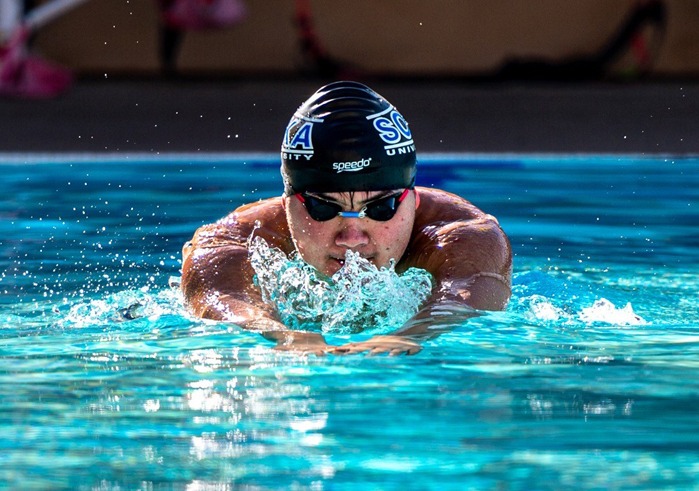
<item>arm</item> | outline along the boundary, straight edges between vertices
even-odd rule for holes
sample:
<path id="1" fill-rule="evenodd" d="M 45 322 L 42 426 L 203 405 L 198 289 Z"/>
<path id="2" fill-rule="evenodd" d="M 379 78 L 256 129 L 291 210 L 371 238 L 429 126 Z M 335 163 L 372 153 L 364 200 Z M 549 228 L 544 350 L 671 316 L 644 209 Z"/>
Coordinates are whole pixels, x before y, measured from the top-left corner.
<path id="1" fill-rule="evenodd" d="M 282 327 L 272 309 L 263 302 L 260 293 L 255 290 L 252 283 L 253 275 L 247 259 L 247 250 L 244 245 L 232 243 L 218 243 L 214 245 L 209 244 L 207 235 L 218 233 L 216 225 L 200 228 L 192 240 L 183 246 L 183 262 L 181 286 L 187 307 L 197 316 L 208 319 L 234 322 L 245 329 L 256 329 L 266 326 Z"/>
<path id="2" fill-rule="evenodd" d="M 399 355 L 403 354 L 412 355 L 422 351 L 421 342 L 438 336 L 443 333 L 448 332 L 456 328 L 469 318 L 480 315 L 479 311 L 472 309 L 460 301 L 438 299 L 433 296 L 421 307 L 420 311 L 397 330 L 389 334 L 374 336 L 367 340 L 358 342 L 348 343 L 331 350 L 336 354 L 351 354 L 365 352 L 372 354 L 382 354 Z"/>
<path id="3" fill-rule="evenodd" d="M 197 316 L 203 318 L 233 322 L 246 329 L 259 331 L 266 338 L 278 342 L 275 349 L 301 351 L 322 354 L 327 346 L 321 335 L 315 333 L 290 331 L 279 319 L 274 308 L 264 302 L 260 290 L 253 285 L 254 272 L 248 258 L 247 240 L 257 221 L 262 224 L 256 233 L 275 246 L 285 250 L 292 246 L 286 243 L 284 232 L 285 222 L 274 199 L 240 208 L 219 222 L 201 227 L 183 248 L 182 289 L 186 306 Z"/>

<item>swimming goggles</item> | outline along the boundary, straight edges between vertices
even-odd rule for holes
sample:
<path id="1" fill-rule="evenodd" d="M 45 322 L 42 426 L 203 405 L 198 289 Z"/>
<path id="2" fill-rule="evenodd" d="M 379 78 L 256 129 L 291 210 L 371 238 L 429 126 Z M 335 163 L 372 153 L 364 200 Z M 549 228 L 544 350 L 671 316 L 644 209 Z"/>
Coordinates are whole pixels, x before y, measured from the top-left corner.
<path id="1" fill-rule="evenodd" d="M 390 220 L 394 217 L 401 202 L 405 199 L 409 192 L 409 188 L 404 191 L 382 197 L 367 203 L 358 211 L 344 211 L 340 205 L 306 193 L 298 193 L 294 195 L 302 202 L 312 219 L 316 221 L 327 221 L 339 216 L 349 218 L 363 218 L 367 217 L 376 221 L 386 221 Z"/>

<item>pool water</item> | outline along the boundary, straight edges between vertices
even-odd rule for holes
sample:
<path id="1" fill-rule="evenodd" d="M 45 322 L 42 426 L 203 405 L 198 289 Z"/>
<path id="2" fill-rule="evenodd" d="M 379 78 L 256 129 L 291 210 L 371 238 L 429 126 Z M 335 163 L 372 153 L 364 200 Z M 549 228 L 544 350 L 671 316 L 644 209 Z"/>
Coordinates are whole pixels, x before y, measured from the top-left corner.
<path id="1" fill-rule="evenodd" d="M 690 157 L 485 155 L 422 155 L 419 184 L 443 188 L 463 196 L 499 218 L 515 251 L 513 296 L 508 310 L 475 318 L 428 342 L 416 357 L 304 356 L 273 351 L 271 343 L 234 325 L 193 319 L 184 309 L 177 287 L 181 246 L 199 225 L 215 220 L 243 202 L 277 195 L 282 187 L 275 155 L 208 155 L 32 156 L 4 155 L 0 191 L 0 488 L 93 490 L 362 489 L 699 489 L 699 260 L 699 160 Z M 331 343 L 343 343 L 363 334 L 329 333 Z"/>

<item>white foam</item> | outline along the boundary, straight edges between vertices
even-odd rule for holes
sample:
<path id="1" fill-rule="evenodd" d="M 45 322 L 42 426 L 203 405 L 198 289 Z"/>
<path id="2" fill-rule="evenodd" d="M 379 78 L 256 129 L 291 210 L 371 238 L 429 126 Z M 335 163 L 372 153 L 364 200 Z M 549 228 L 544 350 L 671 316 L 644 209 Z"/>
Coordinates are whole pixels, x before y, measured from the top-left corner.
<path id="1" fill-rule="evenodd" d="M 625 307 L 621 308 L 617 308 L 612 302 L 603 298 L 595 301 L 591 307 L 583 308 L 579 315 L 579 319 L 584 322 L 589 324 L 594 323 L 604 323 L 614 325 L 643 325 L 648 323 L 645 320 L 634 312 L 631 304 L 627 303 Z"/>

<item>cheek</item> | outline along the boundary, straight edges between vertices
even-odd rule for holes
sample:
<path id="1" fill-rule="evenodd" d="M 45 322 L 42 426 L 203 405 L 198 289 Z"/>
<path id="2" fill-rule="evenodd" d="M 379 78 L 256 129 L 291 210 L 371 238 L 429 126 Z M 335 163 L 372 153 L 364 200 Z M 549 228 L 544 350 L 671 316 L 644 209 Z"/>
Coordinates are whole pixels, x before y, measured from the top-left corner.
<path id="1" fill-rule="evenodd" d="M 381 234 L 384 244 L 384 249 L 387 253 L 391 251 L 396 241 L 390 239 L 395 236 L 395 232 L 392 227 L 386 226 L 382 229 Z"/>
<path id="2" fill-rule="evenodd" d="M 323 236 L 326 232 L 326 227 L 324 227 L 322 223 L 313 221 L 309 219 L 301 222 L 302 233 L 312 241 L 317 240 Z"/>
<path id="3" fill-rule="evenodd" d="M 312 219 L 305 219 L 294 220 L 290 225 L 292 237 L 297 249 L 302 253 L 309 252 L 324 246 L 327 241 L 327 234 L 326 227 L 322 227 L 322 223 L 313 221 Z"/>
<path id="4" fill-rule="evenodd" d="M 402 217 L 397 217 L 397 221 L 385 226 L 381 228 L 381 233 L 383 241 L 384 250 L 394 255 L 402 255 L 409 242 L 412 231 L 412 220 L 408 217 L 400 216 Z"/>
<path id="5" fill-rule="evenodd" d="M 291 230 L 292 236 L 296 242 L 304 242 L 311 233 L 311 229 L 309 224 L 304 220 L 295 220 L 291 225 Z"/>

